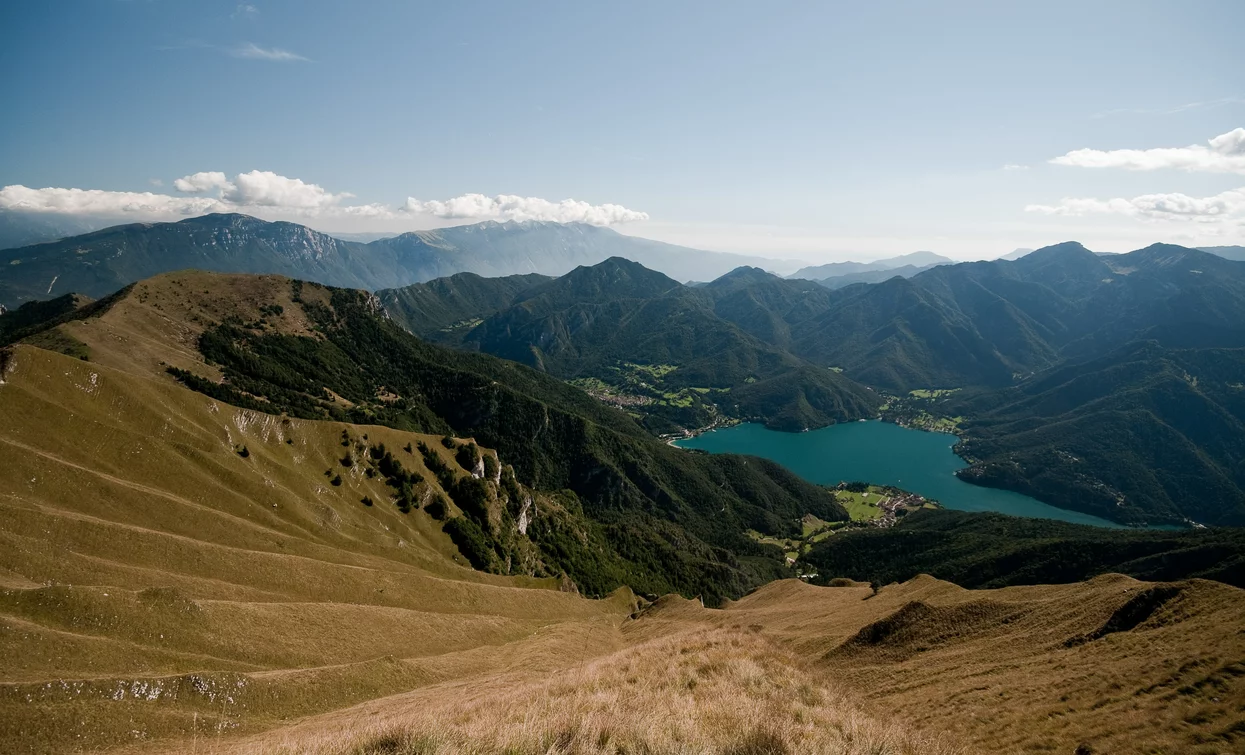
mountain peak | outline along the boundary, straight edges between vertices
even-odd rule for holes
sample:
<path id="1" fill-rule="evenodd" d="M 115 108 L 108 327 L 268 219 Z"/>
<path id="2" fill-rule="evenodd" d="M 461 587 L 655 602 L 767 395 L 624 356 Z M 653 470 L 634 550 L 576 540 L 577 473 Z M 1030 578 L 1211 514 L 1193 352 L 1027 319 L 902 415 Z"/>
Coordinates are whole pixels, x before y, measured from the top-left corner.
<path id="1" fill-rule="evenodd" d="M 888 268 L 896 268 L 910 265 L 916 267 L 926 267 L 945 264 L 954 264 L 956 260 L 928 251 L 915 252 L 881 260 L 874 263 Z"/>
<path id="2" fill-rule="evenodd" d="M 622 299 L 654 297 L 680 287 L 680 283 L 659 272 L 651 270 L 636 262 L 622 257 L 614 256 L 594 265 L 580 266 L 566 274 L 544 285 L 531 290 L 525 299 L 542 297 L 564 305 L 571 302 L 604 301 Z"/>
<path id="3" fill-rule="evenodd" d="M 1094 253 L 1079 242 L 1073 241 L 1069 241 L 1037 249 L 1010 263 L 1024 269 L 1035 270 L 1053 265 L 1066 266 L 1070 264 L 1095 269 L 1107 269 L 1106 264 Z"/>
<path id="4" fill-rule="evenodd" d="M 241 213 L 209 213 L 204 215 L 185 219 L 177 222 L 181 224 L 194 225 L 242 225 L 246 224 L 261 225 L 269 225 L 269 222 L 253 216 Z"/>

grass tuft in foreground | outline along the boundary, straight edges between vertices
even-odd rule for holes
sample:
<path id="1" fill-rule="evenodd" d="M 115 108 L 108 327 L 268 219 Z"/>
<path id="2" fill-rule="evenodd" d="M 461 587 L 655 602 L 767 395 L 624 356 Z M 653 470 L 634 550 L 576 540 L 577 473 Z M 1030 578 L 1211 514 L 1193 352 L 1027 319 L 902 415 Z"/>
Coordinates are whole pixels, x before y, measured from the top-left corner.
<path id="1" fill-rule="evenodd" d="M 794 755 L 801 752 L 834 755 L 951 755 L 961 750 L 944 742 L 921 738 L 894 724 L 871 718 L 854 700 L 812 678 L 797 660 L 758 634 L 737 630 L 709 630 L 683 633 L 641 644 L 541 681 L 520 683 L 500 678 L 467 694 L 435 696 L 427 704 L 398 712 L 369 730 L 352 732 L 279 750 L 284 755 L 446 755 L 462 753 L 521 755 L 580 754 Z"/>

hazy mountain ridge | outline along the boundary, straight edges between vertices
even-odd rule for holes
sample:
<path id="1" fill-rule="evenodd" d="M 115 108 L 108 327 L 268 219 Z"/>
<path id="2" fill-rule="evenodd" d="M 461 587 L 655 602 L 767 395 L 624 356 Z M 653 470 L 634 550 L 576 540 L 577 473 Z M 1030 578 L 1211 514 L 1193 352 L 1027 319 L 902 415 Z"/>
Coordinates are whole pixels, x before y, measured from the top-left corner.
<path id="1" fill-rule="evenodd" d="M 684 280 L 705 275 L 717 276 L 743 264 L 765 264 L 762 259 L 693 249 L 624 235 L 606 228 L 577 223 L 525 222 L 491 222 L 403 234 L 366 243 L 347 241 L 289 222 L 268 222 L 239 214 L 212 214 L 172 223 L 140 223 L 118 226 L 50 242 L 0 251 L 0 302 L 11 308 L 26 300 L 47 298 L 70 291 L 98 298 L 135 281 L 161 273 L 184 269 L 284 275 L 331 285 L 372 290 L 399 287 L 465 272 L 491 277 L 524 274 L 556 275 L 615 256 L 625 256 Z"/>
<path id="2" fill-rule="evenodd" d="M 0 250 L 43 243 L 90 232 L 113 224 L 106 221 L 84 216 L 4 210 L 0 210 Z"/>
<path id="3" fill-rule="evenodd" d="M 882 259 L 871 262 L 861 262 L 847 261 L 804 267 L 785 277 L 793 279 L 801 279 L 818 281 L 847 275 L 881 271 L 909 267 L 925 268 L 943 264 L 955 264 L 956 260 L 928 251 L 920 251 L 889 258 Z"/>

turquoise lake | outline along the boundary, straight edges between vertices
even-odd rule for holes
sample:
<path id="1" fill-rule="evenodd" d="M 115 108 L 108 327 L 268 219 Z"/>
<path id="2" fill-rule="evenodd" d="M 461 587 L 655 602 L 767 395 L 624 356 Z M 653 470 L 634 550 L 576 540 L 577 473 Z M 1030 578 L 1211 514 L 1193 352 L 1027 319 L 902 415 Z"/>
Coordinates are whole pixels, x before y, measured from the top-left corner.
<path id="1" fill-rule="evenodd" d="M 857 480 L 898 487 L 939 501 L 945 508 L 967 511 L 990 511 L 1019 516 L 1050 519 L 1106 527 L 1121 526 L 1091 515 L 1057 508 L 1017 493 L 977 486 L 960 480 L 954 473 L 968 465 L 951 451 L 956 441 L 955 435 L 910 429 L 876 420 L 841 424 L 803 433 L 789 433 L 770 430 L 759 424 L 744 424 L 710 432 L 676 443 L 680 447 L 716 453 L 735 453 L 752 455 L 775 460 L 811 482 L 830 485 Z"/>

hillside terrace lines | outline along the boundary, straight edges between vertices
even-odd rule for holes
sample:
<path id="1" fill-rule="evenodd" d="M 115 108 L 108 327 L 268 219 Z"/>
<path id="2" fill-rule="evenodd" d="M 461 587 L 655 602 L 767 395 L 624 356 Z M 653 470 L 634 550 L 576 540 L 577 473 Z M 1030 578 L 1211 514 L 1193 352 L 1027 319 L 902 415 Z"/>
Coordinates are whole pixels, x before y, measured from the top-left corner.
<path id="1" fill-rule="evenodd" d="M 270 595 L 326 601 L 358 600 L 357 585 L 368 585 L 377 605 L 393 605 L 394 597 L 417 596 L 424 607 L 442 612 L 477 612 L 495 606 L 494 598 L 514 591 L 499 579 L 476 581 L 485 575 L 460 567 L 461 579 L 437 575 L 412 565 L 363 554 L 352 557 L 365 563 L 346 563 L 285 552 L 256 550 L 213 543 L 80 515 L 65 515 L 66 519 L 89 525 L 74 532 L 58 525 L 54 539 L 75 558 L 97 558 L 109 564 L 155 571 L 153 574 L 219 581 L 237 588 L 253 589 L 258 586 Z M 569 596 L 552 589 L 535 589 L 524 599 L 536 610 L 540 604 L 561 603 L 574 604 Z M 0 540 L 9 540 L 19 525 L 20 517 L 11 509 L 0 519 L 5 531 Z M 129 544 L 122 555 L 108 549 L 119 542 Z M 135 538 L 118 538 L 116 530 L 131 533 Z M 288 577 L 302 573 L 305 579 L 289 582 Z M 101 544 L 99 528 L 110 530 Z M 456 599 L 448 601 L 438 596 L 452 593 Z M 527 580 L 534 587 L 542 581 Z M 39 524 L 25 529 L 40 530 Z M 387 595 L 383 602 L 374 596 Z M 350 557 L 349 552 L 339 551 L 342 556 Z"/>
<path id="2" fill-rule="evenodd" d="M 229 524 L 247 529 L 254 529 L 271 536 L 290 534 L 278 529 L 266 527 L 262 524 L 239 516 L 220 511 L 209 506 L 163 490 L 128 480 L 103 472 L 89 468 L 8 438 L 0 437 L 0 442 L 47 460 L 57 465 L 63 466 L 154 497 L 162 498 L 174 503 L 196 509 L 212 516 L 225 518 Z M 41 504 L 49 509 L 56 507 Z M 76 517 L 81 515 L 69 514 Z M 141 530 L 146 528 L 136 527 Z"/>

